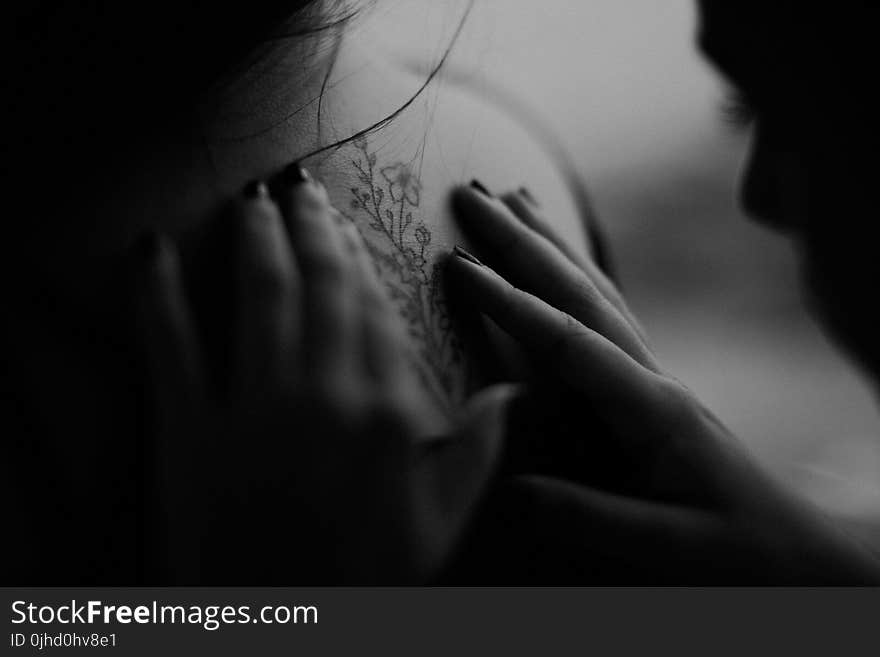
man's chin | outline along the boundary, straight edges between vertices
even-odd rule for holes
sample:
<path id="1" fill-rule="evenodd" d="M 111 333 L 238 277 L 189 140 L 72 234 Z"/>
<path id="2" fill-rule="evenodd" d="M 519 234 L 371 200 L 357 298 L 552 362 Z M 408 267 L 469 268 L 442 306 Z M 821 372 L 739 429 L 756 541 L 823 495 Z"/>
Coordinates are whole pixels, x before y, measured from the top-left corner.
<path id="1" fill-rule="evenodd" d="M 868 374 L 874 382 L 880 384 L 880 344 L 872 321 L 853 309 L 859 308 L 855 299 L 849 300 L 842 294 L 834 294 L 832 290 L 833 286 L 811 284 L 809 278 L 806 290 L 806 304 L 810 314 L 815 317 L 825 333 L 838 348 L 859 368 Z"/>

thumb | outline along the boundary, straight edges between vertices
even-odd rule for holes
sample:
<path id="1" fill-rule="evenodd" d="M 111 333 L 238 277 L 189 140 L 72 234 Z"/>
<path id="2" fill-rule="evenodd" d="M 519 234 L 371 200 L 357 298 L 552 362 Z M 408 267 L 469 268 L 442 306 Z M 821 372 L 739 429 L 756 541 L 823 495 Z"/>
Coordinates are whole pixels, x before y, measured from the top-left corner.
<path id="1" fill-rule="evenodd" d="M 527 389 L 525 384 L 506 383 L 493 385 L 478 392 L 470 399 L 463 410 L 456 434 L 459 442 L 475 442 L 494 447 L 496 456 L 507 427 L 509 411 L 517 401 L 525 396 Z"/>
<path id="2" fill-rule="evenodd" d="M 453 549 L 482 499 L 499 463 L 509 408 L 513 400 L 521 394 L 521 387 L 513 384 L 500 384 L 480 391 L 466 405 L 456 431 L 445 439 L 424 446 L 414 465 L 415 497 L 418 515 L 421 519 L 424 542 L 439 560 Z"/>
<path id="3" fill-rule="evenodd" d="M 433 496 L 447 516 L 464 514 L 476 503 L 499 463 L 509 410 L 515 400 L 523 394 L 524 386 L 512 384 L 499 384 L 482 390 L 473 396 L 464 409 L 456 431 L 449 439 L 435 445 L 429 454 Z"/>

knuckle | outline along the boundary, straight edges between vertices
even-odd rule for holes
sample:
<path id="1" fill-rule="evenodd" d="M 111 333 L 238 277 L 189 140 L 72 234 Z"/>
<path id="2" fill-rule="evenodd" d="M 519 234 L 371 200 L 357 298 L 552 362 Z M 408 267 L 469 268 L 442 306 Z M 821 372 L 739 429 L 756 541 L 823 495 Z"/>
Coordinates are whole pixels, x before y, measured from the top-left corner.
<path id="1" fill-rule="evenodd" d="M 581 305 L 588 305 L 600 309 L 611 309 L 606 301 L 602 296 L 595 284 L 585 275 L 577 275 L 564 292 L 568 299 Z"/>
<path id="2" fill-rule="evenodd" d="M 595 286 L 586 276 L 578 276 L 566 284 L 560 286 L 558 293 L 557 302 L 560 307 L 567 308 L 578 314 L 594 320 L 606 316 L 612 310 L 609 303 L 604 299 Z"/>
<path id="3" fill-rule="evenodd" d="M 586 327 L 582 323 L 569 313 L 559 311 L 560 328 L 557 333 L 551 340 L 548 346 L 547 351 L 550 358 L 555 361 L 567 361 L 576 347 L 578 343 L 585 339 L 588 335 Z"/>
<path id="4" fill-rule="evenodd" d="M 697 406 L 692 392 L 681 382 L 673 378 L 658 376 L 655 388 L 657 396 L 657 407 L 660 411 L 664 423 L 670 427 L 679 427 L 691 425 L 696 417 Z"/>

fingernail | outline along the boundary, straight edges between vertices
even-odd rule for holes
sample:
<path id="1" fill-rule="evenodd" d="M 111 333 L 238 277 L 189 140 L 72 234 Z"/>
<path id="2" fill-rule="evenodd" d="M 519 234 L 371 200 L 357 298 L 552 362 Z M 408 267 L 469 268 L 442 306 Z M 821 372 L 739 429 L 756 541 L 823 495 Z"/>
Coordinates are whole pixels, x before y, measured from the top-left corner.
<path id="1" fill-rule="evenodd" d="M 264 182 L 260 180 L 254 180 L 246 184 L 242 192 L 244 197 L 248 199 L 267 198 L 269 194 L 268 188 Z"/>
<path id="2" fill-rule="evenodd" d="M 470 186 L 485 195 L 489 197 L 493 196 L 491 192 L 477 179 L 473 179 L 470 184 Z"/>
<path id="3" fill-rule="evenodd" d="M 160 248 L 160 240 L 157 232 L 153 230 L 147 230 L 137 239 L 134 245 L 134 251 L 137 257 L 144 262 L 152 262 L 157 258 Z"/>
<path id="4" fill-rule="evenodd" d="M 519 188 L 519 193 L 523 196 L 533 204 L 537 206 L 539 203 L 533 194 L 524 186 Z"/>
<path id="5" fill-rule="evenodd" d="M 286 182 L 290 184 L 300 184 L 313 181 L 313 178 L 309 172 L 297 162 L 294 162 L 286 167 L 283 173 L 283 177 Z"/>
<path id="6" fill-rule="evenodd" d="M 483 266 L 483 263 L 474 256 L 464 249 L 457 245 L 453 248 L 453 254 L 478 266 Z"/>

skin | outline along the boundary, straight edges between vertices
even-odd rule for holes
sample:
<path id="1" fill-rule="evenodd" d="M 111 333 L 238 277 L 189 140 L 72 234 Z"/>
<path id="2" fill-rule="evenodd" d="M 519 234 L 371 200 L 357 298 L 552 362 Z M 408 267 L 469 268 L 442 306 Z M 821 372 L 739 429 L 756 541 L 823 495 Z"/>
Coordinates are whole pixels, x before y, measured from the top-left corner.
<path id="1" fill-rule="evenodd" d="M 91 283 L 109 278 L 97 263 L 151 225 L 169 233 L 141 266 L 137 298 L 157 407 L 154 443 L 159 501 L 152 515 L 157 562 L 150 566 L 162 581 L 273 581 L 303 578 L 302 563 L 318 581 L 421 581 L 436 575 L 462 534 L 494 471 L 499 416 L 510 395 L 505 389 L 479 396 L 448 432 L 460 440 L 441 440 L 422 457 L 429 404 L 414 391 L 412 371 L 402 365 L 400 327 L 392 325 L 354 235 L 337 234 L 325 196 L 317 194 L 303 211 L 292 198 L 304 191 L 281 188 L 273 198 L 238 202 L 232 210 L 237 265 L 217 270 L 232 277 L 236 292 L 227 301 L 228 316 L 240 318 L 212 352 L 192 324 L 201 295 L 181 279 L 176 239 L 198 224 L 207 225 L 247 178 L 271 175 L 313 142 L 313 134 L 281 130 L 245 147 L 210 147 L 191 133 L 153 149 L 99 199 L 100 212 L 88 248 L 46 258 L 48 269 L 59 262 L 67 283 L 104 301 L 106 290 Z M 520 349 L 553 374 L 541 387 L 575 396 L 568 412 L 591 408 L 619 453 L 618 471 L 634 479 L 625 490 L 604 489 L 589 481 L 590 458 L 567 464 L 574 474 L 562 478 L 554 469 L 509 479 L 498 517 L 541 529 L 554 559 L 567 549 L 583 562 L 605 558 L 642 580 L 843 583 L 877 581 L 876 561 L 821 515 L 781 489 L 754 465 L 737 443 L 681 384 L 662 370 L 618 292 L 576 246 L 576 220 L 560 208 L 558 183 L 548 182 L 533 195 L 548 200 L 541 213 L 521 192 L 493 200 L 466 189 L 457 193 L 458 213 L 482 256 L 505 277 L 458 257 L 450 270 L 463 296 L 517 341 Z M 851 316 L 858 272 L 842 265 L 871 262 L 872 258 L 844 258 L 826 223 L 802 220 L 804 207 L 827 210 L 831 202 L 808 199 L 809 180 L 824 173 L 843 190 L 840 167 L 815 170 L 828 154 L 850 155 L 846 140 L 822 139 L 805 153 L 759 123 L 754 170 L 770 171 L 772 196 L 786 199 L 786 228 L 802 236 L 811 285 L 833 329 L 865 363 L 877 362 Z M 473 146 L 455 112 L 438 112 L 440 141 L 452 145 L 453 161 L 467 164 Z M 346 153 L 322 163 L 331 199 L 342 209 L 347 202 Z M 365 94 L 394 105 L 402 96 L 376 67 L 374 79 L 359 79 Z M 542 160 L 522 156 L 481 163 L 500 180 Z M 425 158 L 435 191 L 451 182 L 448 151 Z M 437 193 L 429 208 L 448 245 L 456 236 Z M 403 151 L 391 160 L 411 159 L 405 119 L 384 143 Z M 495 153 L 511 132 L 493 127 L 477 152 Z M 352 113 L 341 109 L 335 118 L 344 125 L 365 125 L 364 104 Z M 202 128 L 207 135 L 237 133 L 220 120 Z M 292 537 L 277 521 L 288 516 L 306 530 Z M 854 202 L 844 215 L 857 218 L 866 205 Z M 218 352 L 230 354 L 227 373 L 215 361 Z M 577 451 L 582 456 L 594 446 L 580 437 Z M 210 439 L 209 450 L 191 442 L 194 435 Z M 302 534 L 310 537 L 308 546 L 289 546 Z M 583 415 L 574 416 L 575 427 L 591 426 Z M 107 408 L 107 397 L 95 395 L 95 407 Z M 206 514 L 203 499 L 221 502 Z M 89 367 L 58 368 L 51 371 L 94 371 Z M 76 444 L 77 457 L 88 462 L 86 450 Z"/>
<path id="2" fill-rule="evenodd" d="M 509 334 L 550 375 L 538 383 L 572 400 L 556 417 L 555 441 L 545 449 L 557 452 L 557 459 L 507 481 L 481 539 L 490 543 L 531 534 L 542 537 L 543 544 L 525 550 L 502 577 L 539 580 L 590 581 L 597 574 L 593 564 L 612 569 L 600 574 L 615 582 L 863 584 L 880 582 L 879 558 L 852 539 L 822 513 L 777 484 L 752 461 L 740 443 L 701 404 L 690 391 L 659 366 L 619 294 L 597 269 L 569 256 L 538 208 L 520 193 L 493 198 L 472 189 L 458 189 L 454 195 L 458 219 L 473 240 L 485 265 L 457 256 L 449 268 L 460 294 Z M 858 120 L 868 100 L 836 93 L 831 72 L 841 70 L 825 49 L 815 58 L 807 37 L 820 33 L 819 22 L 794 21 L 792 12 L 767 17 L 758 3 L 703 2 L 702 48 L 754 106 L 755 136 L 743 186 L 745 208 L 760 221 L 791 236 L 802 256 L 805 285 L 818 312 L 833 335 L 876 380 L 877 351 L 864 302 L 865 288 L 877 279 L 877 257 L 868 257 L 870 205 L 862 187 L 877 169 L 861 153 L 868 126 Z M 558 464 L 568 455 L 559 416 L 574 426 L 580 464 L 561 474 Z M 619 481 L 598 481 L 588 473 L 597 469 L 616 472 Z M 737 47 L 737 36 L 748 29 L 752 37 L 748 51 Z M 847 122 L 828 121 L 831 102 L 839 103 L 832 117 L 847 117 Z M 827 94 L 817 99 L 814 87 L 826 84 Z M 830 22 L 822 29 L 841 29 L 838 23 Z"/>
<path id="3" fill-rule="evenodd" d="M 397 110 L 425 80 L 424 73 L 412 74 L 390 55 L 377 54 L 376 42 L 388 28 L 381 12 L 364 11 L 343 33 L 341 48 L 322 105 L 322 128 L 318 131 L 317 102 L 336 32 L 324 31 L 312 38 L 282 40 L 270 58 L 194 108 L 186 107 L 156 124 L 153 114 L 138 115 L 136 104 L 120 114 L 112 85 L 100 89 L 111 96 L 95 99 L 95 123 L 103 125 L 102 112 L 109 112 L 124 124 L 104 142 L 74 149 L 43 139 L 44 124 L 17 127 L 18 134 L 35 135 L 34 161 L 63 151 L 64 165 L 53 164 L 64 191 L 40 194 L 40 218 L 12 223 L 29 229 L 21 242 L 10 238 L 29 276 L 7 276 L 10 308 L 3 326 L 9 403 L 0 408 L 1 424 L 22 441 L 4 444 L 11 456 L 1 459 L 4 517 L 26 524 L 26 518 L 42 517 L 4 564 L 7 581 L 93 584 L 152 580 L 142 566 L 144 559 L 141 519 L 142 441 L 152 440 L 149 364 L 132 320 L 129 246 L 145 231 L 159 231 L 178 251 L 211 376 L 229 384 L 234 366 L 250 351 L 231 347 L 236 330 L 247 333 L 248 320 L 234 320 L 238 294 L 233 258 L 230 222 L 221 220 L 248 180 L 275 179 L 287 165 L 320 146 L 351 135 Z M 432 233 L 427 260 L 437 265 L 462 238 L 453 220 L 446 193 L 451 186 L 478 175 L 492 185 L 525 173 L 552 212 L 557 228 L 584 258 L 588 252 L 577 209 L 551 160 L 536 141 L 502 110 L 445 80 L 435 82 L 407 111 L 365 141 L 377 160 L 376 180 L 388 199 L 390 183 L 379 170 L 405 163 L 419 173 L 420 203 L 412 217 Z M 452 394 L 441 394 L 421 376 L 423 367 L 413 355 L 424 343 L 407 332 L 404 303 L 394 299 L 389 313 L 405 346 L 410 377 L 419 374 L 411 388 L 424 397 L 418 416 L 429 419 L 421 433 L 431 436 L 454 434 L 466 417 L 473 352 L 442 368 L 455 380 Z M 351 161 L 364 155 L 351 143 L 303 161 L 314 177 L 322 182 L 333 205 L 353 220 L 372 255 L 392 253 L 386 236 L 370 228 L 370 216 L 352 209 L 352 187 L 366 188 Z M 270 357 L 256 325 L 248 342 L 261 362 Z M 145 85 L 160 105 L 169 105 L 160 79 Z M 401 282 L 386 268 L 377 273 L 383 288 Z M 248 462 L 254 472 L 278 465 L 275 452 L 266 462 Z M 414 224 L 403 237 L 405 247 L 419 248 Z M 79 540 L 60 547 L 52 535 L 79 535 Z M 34 196 L 18 191 L 22 218 Z M 73 131 L 76 121 L 51 122 Z M 271 582 L 288 582 L 286 570 Z M 449 33 L 436 37 L 444 45 Z"/>
<path id="4" fill-rule="evenodd" d="M 551 470 L 513 477 L 497 512 L 510 518 L 513 508 L 518 519 L 570 550 L 580 548 L 583 559 L 597 555 L 617 561 L 617 578 L 684 583 L 747 583 L 764 582 L 859 583 L 879 580 L 880 574 L 876 560 L 819 513 L 785 491 L 761 471 L 735 439 L 687 389 L 659 366 L 614 286 L 594 268 L 585 268 L 567 256 L 535 207 L 523 201 L 497 200 L 470 188 L 456 191 L 457 215 L 483 249 L 479 252 L 494 269 L 457 255 L 449 269 L 456 287 L 477 308 L 517 341 L 535 362 L 559 377 L 539 384 L 558 388 L 576 397 L 566 413 L 592 408 L 608 435 L 583 436 L 584 418 L 571 418 L 586 443 L 584 459 L 603 458 L 600 441 L 611 441 L 622 452 L 622 462 L 603 464 L 626 474 L 637 473 L 637 486 L 624 492 L 597 486 L 586 474 L 562 479 Z"/>
<path id="5" fill-rule="evenodd" d="M 563 409 L 576 428 L 599 419 L 603 435 L 580 439 L 581 466 L 563 478 L 551 467 L 511 477 L 495 496 L 489 515 L 536 530 L 551 543 L 543 548 L 555 559 L 603 560 L 614 565 L 613 576 L 640 581 L 759 583 L 867 583 L 880 581 L 878 560 L 814 508 L 787 492 L 761 470 L 727 431 L 684 386 L 661 368 L 620 294 L 590 261 L 570 249 L 529 195 L 519 192 L 494 199 L 477 190 L 460 188 L 454 197 L 458 219 L 491 268 L 459 255 L 452 259 L 449 272 L 461 295 L 512 338 L 541 370 L 554 373 L 540 384 L 576 400 Z M 392 560 L 418 579 L 436 574 L 492 470 L 480 467 L 451 523 L 434 532 L 427 510 L 448 507 L 443 497 L 418 498 L 421 487 L 405 474 L 383 504 L 352 505 L 351 491 L 385 491 L 387 482 L 370 480 L 370 473 L 400 472 L 407 459 L 399 455 L 417 441 L 420 430 L 408 429 L 425 410 L 424 404 L 406 402 L 406 368 L 392 368 L 394 409 L 391 435 L 401 437 L 385 450 L 389 426 L 373 424 L 374 413 L 359 413 L 375 384 L 367 378 L 359 394 L 339 396 L 353 380 L 351 365 L 370 353 L 371 340 L 355 349 L 357 331 L 344 329 L 357 316 L 345 299 L 345 276 L 321 280 L 342 262 L 342 251 L 326 250 L 326 266 L 309 269 L 308 240 L 297 254 L 304 287 L 318 285 L 321 301 L 303 314 L 305 329 L 291 330 L 289 311 L 278 319 L 247 324 L 260 337 L 242 340 L 245 366 L 284 362 L 301 334 L 309 352 L 329 359 L 313 370 L 319 402 L 292 404 L 327 414 L 298 420 L 302 425 L 330 427 L 331 455 L 307 449 L 304 471 L 280 469 L 281 488 L 313 480 L 308 495 L 286 500 L 292 506 L 306 497 L 318 518 L 338 518 L 358 548 L 337 562 L 381 581 L 391 571 L 362 535 L 398 536 L 407 558 Z M 812 181 L 828 171 L 825 156 L 847 154 L 839 140 L 824 136 L 806 147 L 796 131 L 779 132 L 790 97 L 804 91 L 797 78 L 787 78 L 776 101 L 766 92 L 774 86 L 750 82 L 749 65 L 730 61 L 730 50 L 717 46 L 716 11 L 706 2 L 704 47 L 728 70 L 748 95 L 761 99 L 752 162 L 746 177 L 746 204 L 755 214 L 794 235 L 804 254 L 806 281 L 830 327 L 869 368 L 874 356 L 849 318 L 848 294 L 830 294 L 840 281 L 856 281 L 850 253 L 844 254 L 816 215 L 829 208 L 827 199 L 814 197 Z M 244 418 L 268 418 L 268 438 L 297 416 L 286 403 L 273 412 L 260 401 L 276 397 L 297 399 L 297 388 L 271 369 L 239 377 L 271 391 L 232 404 L 233 414 L 244 408 Z M 332 455 L 338 448 L 350 450 L 354 435 L 378 449 L 378 467 L 355 472 L 331 483 L 307 475 L 339 464 Z M 600 486 L 589 477 L 591 462 L 608 454 L 591 443 L 610 442 L 617 459 L 607 467 L 627 477 L 626 487 Z M 208 474 L 220 474 L 219 490 L 228 490 L 228 476 L 265 471 L 265 462 L 240 469 L 241 454 L 235 450 L 231 470 L 221 465 Z M 248 426 L 226 419 L 230 409 L 198 406 L 198 426 Z M 217 523 L 184 516 L 175 526 L 205 527 L 188 545 L 195 547 L 206 532 L 215 546 Z M 391 501 L 415 500 L 385 528 L 376 512 Z M 171 475 L 164 487 L 176 500 L 187 499 L 189 477 Z M 244 505 L 243 518 L 263 507 L 268 498 L 258 495 Z M 280 266 L 275 278 L 289 280 L 296 266 Z M 254 251 L 254 263 L 272 262 L 272 252 Z M 280 453 L 268 462 L 300 464 Z M 777 61 L 769 69 L 779 77 L 787 62 Z M 322 309 L 338 312 L 333 321 L 322 322 Z M 261 356 L 259 350 L 275 342 L 276 350 Z M 338 545 L 332 534 L 316 544 Z M 189 551 L 173 549 L 171 562 Z M 171 529 L 175 542 L 188 533 Z M 587 407 L 594 413 L 590 418 L 576 415 Z M 198 352 L 192 344 L 176 353 Z M 294 299 L 288 287 L 272 285 Z M 308 343 L 310 334 L 326 344 Z M 286 372 L 303 368 L 295 362 Z M 576 576 L 590 571 L 575 567 Z"/>
<path id="6" fill-rule="evenodd" d="M 139 260 L 137 303 L 156 405 L 156 431 L 149 446 L 158 501 L 151 509 L 153 578 L 176 583 L 311 581 L 318 583 L 405 583 L 432 580 L 459 538 L 493 472 L 498 456 L 503 412 L 513 389 L 505 385 L 487 389 L 471 400 L 454 428 L 444 436 L 426 439 L 430 414 L 406 359 L 405 343 L 366 249 L 355 227 L 333 210 L 323 186 L 301 175 L 278 183 L 274 198 L 261 183 L 235 202 L 231 214 L 237 245 L 233 260 L 238 294 L 229 300 L 236 325 L 225 348 L 235 356 L 226 381 L 211 382 L 209 356 L 201 340 L 174 242 L 163 237 L 148 241 Z"/>

